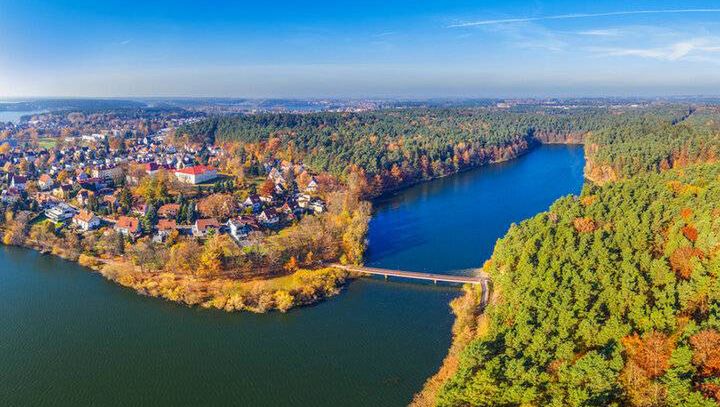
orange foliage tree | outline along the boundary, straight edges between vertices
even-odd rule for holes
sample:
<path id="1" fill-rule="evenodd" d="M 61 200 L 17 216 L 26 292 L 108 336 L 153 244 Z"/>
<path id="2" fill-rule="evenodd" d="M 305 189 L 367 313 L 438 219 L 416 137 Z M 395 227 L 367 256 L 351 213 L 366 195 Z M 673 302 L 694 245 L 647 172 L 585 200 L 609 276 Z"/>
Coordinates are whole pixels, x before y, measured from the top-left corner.
<path id="1" fill-rule="evenodd" d="M 573 223 L 576 230 L 581 233 L 588 233 L 592 232 L 596 229 L 596 225 L 595 221 L 591 218 L 587 217 L 582 217 L 574 219 Z"/>
<path id="2" fill-rule="evenodd" d="M 692 242 L 696 241 L 698 237 L 698 232 L 696 228 L 690 225 L 686 225 L 686 226 L 682 228 L 682 232 L 685 237 Z"/>
<path id="3" fill-rule="evenodd" d="M 668 369 L 670 357 L 674 347 L 673 341 L 663 334 L 658 332 L 653 332 L 640 337 L 636 334 L 623 338 L 622 343 L 625 348 L 627 356 L 645 372 L 649 378 L 655 378 L 661 375 Z"/>
<path id="4" fill-rule="evenodd" d="M 264 183 L 260 186 L 259 190 L 260 194 L 264 196 L 268 196 L 272 195 L 275 189 L 275 185 L 273 181 L 269 179 L 268 179 L 264 181 Z"/>
<path id="5" fill-rule="evenodd" d="M 709 329 L 700 332 L 694 335 L 690 339 L 690 343 L 693 349 L 693 363 L 700 368 L 701 374 L 705 376 L 716 376 L 720 374 L 720 333 L 713 329 Z"/>
<path id="6" fill-rule="evenodd" d="M 295 256 L 292 256 L 288 262 L 284 265 L 284 269 L 289 272 L 293 272 L 297 270 L 298 268 L 298 264 L 297 260 Z"/>
<path id="7" fill-rule="evenodd" d="M 690 208 L 684 207 L 686 208 L 682 208 L 680 212 L 681 217 L 686 220 L 690 218 L 692 216 L 693 212 L 694 211 Z"/>
<path id="8" fill-rule="evenodd" d="M 670 262 L 672 270 L 682 279 L 689 279 L 691 276 L 693 271 L 691 262 L 693 258 L 701 259 L 705 255 L 700 249 L 688 247 L 680 247 L 673 252 L 670 256 Z"/>

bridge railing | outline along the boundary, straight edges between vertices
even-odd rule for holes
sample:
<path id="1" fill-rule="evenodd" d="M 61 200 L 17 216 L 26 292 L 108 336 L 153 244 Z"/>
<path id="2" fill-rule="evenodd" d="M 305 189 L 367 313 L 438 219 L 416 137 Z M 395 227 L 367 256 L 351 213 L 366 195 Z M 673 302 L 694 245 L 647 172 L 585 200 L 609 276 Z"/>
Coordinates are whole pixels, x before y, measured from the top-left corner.
<path id="1" fill-rule="evenodd" d="M 441 274 L 407 271 L 360 266 L 353 266 L 333 264 L 333 267 L 356 272 L 373 275 L 380 275 L 386 277 L 397 277 L 438 282 L 443 282 L 467 284 L 482 284 L 490 279 L 483 274 L 476 276 L 469 276 L 446 274 Z"/>

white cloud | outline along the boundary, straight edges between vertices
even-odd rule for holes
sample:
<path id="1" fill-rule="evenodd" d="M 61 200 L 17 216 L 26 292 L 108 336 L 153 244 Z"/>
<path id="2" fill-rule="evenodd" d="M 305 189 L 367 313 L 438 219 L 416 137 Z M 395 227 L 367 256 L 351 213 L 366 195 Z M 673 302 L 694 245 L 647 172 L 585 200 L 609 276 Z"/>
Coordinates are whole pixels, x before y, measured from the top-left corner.
<path id="1" fill-rule="evenodd" d="M 587 36 L 596 37 L 618 37 L 623 35 L 623 31 L 619 29 L 594 29 L 592 30 L 581 31 L 576 34 Z"/>
<path id="2" fill-rule="evenodd" d="M 649 10 L 621 11 L 601 13 L 585 13 L 558 15 L 533 17 L 498 19 L 488 19 L 449 25 L 448 28 L 454 28 L 478 26 L 517 23 L 540 21 L 588 18 L 615 16 L 637 15 L 646 14 L 670 14 L 693 13 L 720 13 L 720 9 L 714 8 L 706 9 L 680 9 L 658 10 Z"/>
<path id="3" fill-rule="evenodd" d="M 714 38 L 696 38 L 686 41 L 676 42 L 663 47 L 643 48 L 624 48 L 596 49 L 602 54 L 609 56 L 630 56 L 663 60 L 670 61 L 677 61 L 686 59 L 705 60 L 713 54 L 720 53 L 720 39 Z"/>

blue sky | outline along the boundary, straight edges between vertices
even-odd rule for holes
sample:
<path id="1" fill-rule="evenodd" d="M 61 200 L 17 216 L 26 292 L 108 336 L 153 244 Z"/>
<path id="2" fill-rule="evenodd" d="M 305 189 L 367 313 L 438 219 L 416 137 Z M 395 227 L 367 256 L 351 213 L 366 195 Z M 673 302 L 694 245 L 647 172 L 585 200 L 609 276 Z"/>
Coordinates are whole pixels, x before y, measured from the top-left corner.
<path id="1" fill-rule="evenodd" d="M 225 96 L 248 97 L 478 97 L 622 95 L 720 94 L 720 1 L 425 1 L 421 0 L 385 1 L 209 1 L 68 1 L 0 0 L 0 96 Z"/>

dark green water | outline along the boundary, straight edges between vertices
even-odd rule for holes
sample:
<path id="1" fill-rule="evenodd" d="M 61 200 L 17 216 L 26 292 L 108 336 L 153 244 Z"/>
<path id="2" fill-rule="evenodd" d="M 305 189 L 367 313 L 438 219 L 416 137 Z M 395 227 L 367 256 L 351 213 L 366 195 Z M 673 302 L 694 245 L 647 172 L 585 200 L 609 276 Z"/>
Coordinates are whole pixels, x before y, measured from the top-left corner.
<path id="1" fill-rule="evenodd" d="M 250 315 L 187 308 L 160 300 L 140 296 L 112 284 L 74 264 L 27 250 L 2 246 L 0 250 L 0 406 L 229 405 L 258 406 L 403 406 L 438 367 L 449 346 L 452 317 L 447 303 L 458 294 L 457 288 L 368 279 L 353 282 L 343 295 L 313 307 L 282 314 Z M 368 264 L 414 270 L 453 272 L 481 265 L 511 222 L 518 221 L 546 208 L 557 196 L 579 192 L 582 182 L 583 150 L 573 147 L 542 147 L 520 159 L 420 185 L 379 202 L 371 226 Z"/>

